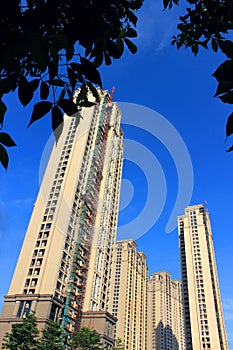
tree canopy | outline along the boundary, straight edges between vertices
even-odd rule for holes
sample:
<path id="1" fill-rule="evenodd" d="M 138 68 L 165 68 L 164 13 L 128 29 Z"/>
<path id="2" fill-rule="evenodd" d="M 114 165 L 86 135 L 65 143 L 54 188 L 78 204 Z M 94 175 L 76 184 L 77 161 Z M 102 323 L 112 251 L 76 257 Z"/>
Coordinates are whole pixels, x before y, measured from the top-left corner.
<path id="1" fill-rule="evenodd" d="M 35 350 L 39 349 L 37 347 L 39 343 L 38 338 L 39 334 L 39 330 L 37 329 L 36 320 L 35 316 L 32 314 L 25 314 L 21 323 L 17 323 L 12 325 L 11 333 L 6 333 L 3 340 L 3 349 L 18 350 Z"/>
<path id="2" fill-rule="evenodd" d="M 101 65 L 111 65 L 112 61 L 121 58 L 126 46 L 133 55 L 137 52 L 137 48 L 132 40 L 137 37 L 136 27 L 138 18 L 136 14 L 143 4 L 143 0 L 85 0 L 81 1 L 71 0 L 26 0 L 22 2 L 18 0 L 10 0 L 5 3 L 1 11 L 0 22 L 0 48 L 1 52 L 0 63 L 0 130 L 3 129 L 5 117 L 8 107 L 4 98 L 11 93 L 16 93 L 21 104 L 26 106 L 33 101 L 32 111 L 28 126 L 50 113 L 54 134 L 57 141 L 62 131 L 63 117 L 65 112 L 69 117 L 77 113 L 77 106 L 88 107 L 99 102 L 99 96 L 96 87 L 102 88 L 101 76 L 98 70 Z M 200 47 L 210 48 L 215 52 L 220 51 L 226 56 L 226 60 L 213 72 L 213 76 L 217 81 L 216 97 L 228 104 L 233 104 L 233 43 L 229 36 L 233 28 L 233 0 L 187 0 L 188 7 L 177 26 L 178 34 L 173 37 L 172 44 L 178 47 L 191 48 L 192 52 L 197 56 Z M 15 142 L 6 131 L 0 131 L 0 163 L 7 170 L 9 159 L 6 147 L 16 146 Z M 226 138 L 233 134 L 233 113 L 231 113 L 226 124 Z M 179 5 L 179 0 L 163 0 L 164 8 L 172 8 L 173 4 Z M 93 96 L 92 101 L 88 99 L 88 91 Z M 233 151 L 232 145 L 227 151 Z M 78 88 L 79 93 L 74 95 Z"/>
<path id="3" fill-rule="evenodd" d="M 213 72 L 213 76 L 217 81 L 217 87 L 215 97 L 220 98 L 222 102 L 229 104 L 233 104 L 233 42 L 231 39 L 230 34 L 232 34 L 233 26 L 233 4 L 232 0 L 187 0 L 189 7 L 186 8 L 187 13 L 180 17 L 180 22 L 177 26 L 178 32 L 177 36 L 173 36 L 172 44 L 176 46 L 179 50 L 181 47 L 190 48 L 194 55 L 197 55 L 200 47 L 209 48 L 216 52 L 219 50 L 226 56 L 226 60 Z M 233 113 L 231 113 L 226 124 L 226 138 L 233 134 Z M 164 8 L 172 8 L 173 4 L 179 5 L 179 0 L 163 0 Z M 227 151 L 229 152 L 233 150 L 233 145 Z"/>
<path id="4" fill-rule="evenodd" d="M 4 124 L 4 118 L 8 107 L 3 97 L 13 92 L 17 93 L 19 100 L 23 106 L 28 105 L 36 96 L 36 102 L 33 106 L 29 126 L 50 112 L 52 121 L 52 131 L 59 130 L 54 136 L 58 139 L 62 128 L 57 127 L 62 125 L 64 112 L 69 116 L 77 112 L 77 106 L 83 106 L 87 107 L 99 102 L 99 98 L 96 85 L 102 88 L 102 82 L 98 69 L 102 64 L 111 65 L 112 60 L 121 58 L 126 46 L 133 55 L 138 50 L 132 40 L 138 35 L 135 29 L 137 22 L 136 11 L 141 8 L 144 0 L 85 0 L 81 1 L 69 0 L 8 0 L 1 11 L 0 30 L 0 129 Z M 8 165 L 8 156 L 6 148 L 16 145 L 7 132 L 0 132 L 0 161 L 5 169 Z M 87 94 L 89 90 L 93 96 L 94 102 L 88 100 Z M 79 93 L 74 97 L 74 93 L 79 87 Z"/>
<path id="5" fill-rule="evenodd" d="M 47 326 L 42 331 L 42 336 L 37 348 L 37 350 L 65 350 L 65 348 L 63 340 L 63 332 L 58 323 L 51 320 Z"/>
<path id="6" fill-rule="evenodd" d="M 101 340 L 101 336 L 94 330 L 85 327 L 81 327 L 78 332 L 73 333 L 70 337 L 68 343 L 67 342 L 65 335 L 59 324 L 51 320 L 46 327 L 42 330 L 41 335 L 37 327 L 37 320 L 33 313 L 29 314 L 25 314 L 21 322 L 12 325 L 10 333 L 6 333 L 3 340 L 3 349 L 16 350 L 64 350 L 68 347 L 69 348 L 80 350 L 100 350 L 104 348 Z M 114 349 L 118 350 L 123 349 L 120 342 L 120 345 Z"/>
<path id="7" fill-rule="evenodd" d="M 72 346 L 78 350 L 99 350 L 103 348 L 101 342 L 101 338 L 99 334 L 94 330 L 92 330 L 86 327 L 82 327 L 78 332 L 73 334 L 72 341 Z"/>

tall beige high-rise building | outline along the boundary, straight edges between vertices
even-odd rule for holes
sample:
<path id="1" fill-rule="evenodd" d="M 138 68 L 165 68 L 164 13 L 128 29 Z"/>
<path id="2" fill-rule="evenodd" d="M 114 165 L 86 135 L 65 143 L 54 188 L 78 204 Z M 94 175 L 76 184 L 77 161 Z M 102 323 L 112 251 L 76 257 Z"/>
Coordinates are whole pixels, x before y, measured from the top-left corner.
<path id="1" fill-rule="evenodd" d="M 101 95 L 101 103 L 91 108 L 84 108 L 73 116 L 65 118 L 63 131 L 58 143 L 53 149 L 40 187 L 8 294 L 5 298 L 4 306 L 0 320 L 1 336 L 10 329 L 11 324 L 20 321 L 25 312 L 34 311 L 41 329 L 49 319 L 60 321 L 63 328 L 68 332 L 72 332 L 82 325 L 94 328 L 102 334 L 104 343 L 111 345 L 113 340 L 116 318 L 109 313 L 109 295 L 112 252 L 112 247 L 115 243 L 123 156 L 123 134 L 120 127 L 121 113 L 117 104 L 111 102 L 111 97 L 107 91 L 99 91 Z M 82 115 L 78 127 L 75 126 Z"/>
<path id="2" fill-rule="evenodd" d="M 186 342 L 187 350 L 201 350 L 205 349 L 218 350 L 228 350 L 228 345 L 224 322 L 216 264 L 209 213 L 202 204 L 186 207 L 184 216 L 178 216 L 178 224 L 181 264 L 183 289 L 184 310 L 185 320 Z"/>
<path id="3" fill-rule="evenodd" d="M 156 272 L 151 275 L 148 284 L 148 318 L 147 329 L 147 350 L 185 350 L 184 321 L 183 313 L 182 290 L 182 286 L 180 280 L 172 280 L 170 273 L 166 271 L 159 272 Z"/>
<path id="4" fill-rule="evenodd" d="M 116 339 L 120 338 L 123 342 L 125 350 L 146 350 L 147 318 L 147 292 L 148 270 L 145 253 L 137 251 L 137 245 L 135 241 L 131 240 L 123 240 L 117 242 L 114 249 L 113 258 L 113 264 L 112 268 L 113 272 L 113 279 L 111 289 L 110 309 L 112 313 L 118 320 L 116 326 Z"/>

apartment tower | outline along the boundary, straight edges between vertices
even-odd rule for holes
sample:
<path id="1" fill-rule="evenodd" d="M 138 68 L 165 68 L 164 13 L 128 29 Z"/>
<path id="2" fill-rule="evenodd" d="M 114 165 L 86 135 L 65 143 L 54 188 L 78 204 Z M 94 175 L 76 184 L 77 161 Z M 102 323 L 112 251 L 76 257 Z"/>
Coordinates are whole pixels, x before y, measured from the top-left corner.
<path id="1" fill-rule="evenodd" d="M 146 350 L 146 335 L 147 313 L 147 290 L 148 270 L 145 253 L 137 251 L 137 245 L 135 241 L 131 240 L 121 240 L 116 243 L 113 254 L 113 263 L 112 267 L 113 273 L 113 278 L 111 286 L 111 290 L 110 309 L 112 313 L 117 319 L 115 338 L 120 338 L 124 345 L 124 350 Z"/>
<path id="2" fill-rule="evenodd" d="M 184 322 L 182 296 L 182 286 L 180 280 L 172 280 L 170 273 L 166 271 L 152 273 L 148 282 L 148 301 L 147 346 L 147 350 L 185 350 Z"/>
<path id="3" fill-rule="evenodd" d="M 116 318 L 109 313 L 110 270 L 112 255 L 112 247 L 115 243 L 122 167 L 123 135 L 120 125 L 121 113 L 117 104 L 112 102 L 108 92 L 99 90 L 101 102 L 93 107 L 83 108 L 71 117 L 65 116 L 63 131 L 57 145 L 54 145 L 37 197 L 9 290 L 8 294 L 5 298 L 4 306 L 0 320 L 1 336 L 10 329 L 12 323 L 19 322 L 23 315 L 31 310 L 35 312 L 39 325 L 42 329 L 50 318 L 61 323 L 62 328 L 71 333 L 83 325 L 95 328 L 103 337 L 103 343 L 112 346 Z"/>
<path id="4" fill-rule="evenodd" d="M 203 205 L 194 205 L 186 208 L 184 216 L 178 216 L 178 224 L 181 264 L 185 321 L 186 343 L 187 350 L 201 350 L 205 349 L 218 350 L 228 350 L 228 345 L 224 322 L 217 271 L 213 243 L 209 213 Z"/>

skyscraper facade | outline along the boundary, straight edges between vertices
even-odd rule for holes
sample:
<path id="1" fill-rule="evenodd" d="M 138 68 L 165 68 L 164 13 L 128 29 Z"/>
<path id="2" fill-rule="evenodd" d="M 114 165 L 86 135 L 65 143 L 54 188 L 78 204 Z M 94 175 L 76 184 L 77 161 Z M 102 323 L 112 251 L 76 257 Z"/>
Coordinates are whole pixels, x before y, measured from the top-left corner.
<path id="1" fill-rule="evenodd" d="M 201 350 L 205 349 L 220 350 L 227 350 L 228 348 L 222 308 L 214 250 L 209 213 L 202 204 L 186 207 L 184 216 L 178 216 L 178 224 L 181 264 L 185 321 L 186 343 L 187 350 Z"/>
<path id="2" fill-rule="evenodd" d="M 135 241 L 131 240 L 123 240 L 117 242 L 114 248 L 113 257 L 113 278 L 111 288 L 110 310 L 114 316 L 118 319 L 116 326 L 116 330 L 115 339 L 120 338 L 124 345 L 124 350 L 146 350 L 147 314 L 147 292 L 148 270 L 145 253 L 137 251 L 137 245 Z"/>
<path id="3" fill-rule="evenodd" d="M 5 299 L 2 315 L 0 320 L 1 336 L 7 331 L 12 323 L 18 322 L 25 312 L 34 311 L 41 329 L 49 319 L 61 322 L 61 326 L 68 332 L 76 331 L 81 325 L 90 325 L 90 318 L 95 324 L 96 330 L 102 334 L 104 343 L 111 345 L 114 331 L 115 318 L 109 313 L 109 296 L 112 247 L 115 243 L 123 156 L 123 134 L 120 127 L 121 113 L 117 104 L 112 102 L 109 93 L 105 91 L 99 91 L 101 96 L 101 103 L 91 108 L 84 108 L 71 117 L 65 117 L 63 131 L 57 145 L 54 145 L 37 197 L 8 294 Z"/>
<path id="4" fill-rule="evenodd" d="M 147 350 L 185 350 L 184 320 L 183 313 L 182 290 L 182 286 L 180 280 L 172 280 L 171 275 L 166 271 L 152 273 L 148 282 L 148 307 L 147 340 Z"/>

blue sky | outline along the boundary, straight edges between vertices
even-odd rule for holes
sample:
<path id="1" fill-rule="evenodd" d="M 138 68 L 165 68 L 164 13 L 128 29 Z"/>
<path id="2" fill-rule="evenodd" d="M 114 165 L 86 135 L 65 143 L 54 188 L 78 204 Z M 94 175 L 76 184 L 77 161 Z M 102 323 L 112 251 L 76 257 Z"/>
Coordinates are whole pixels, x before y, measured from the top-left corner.
<path id="1" fill-rule="evenodd" d="M 233 153 L 225 153 L 230 141 L 225 142 L 225 125 L 232 108 L 214 97 L 217 85 L 212 74 L 220 63 L 224 60 L 224 56 L 203 49 L 196 58 L 187 50 L 178 50 L 170 45 L 171 37 L 175 34 L 177 18 L 181 8 L 163 12 L 159 2 L 148 0 L 140 12 L 138 26 L 139 36 L 136 42 L 139 52 L 134 56 L 126 51 L 122 59 L 114 62 L 111 67 L 102 67 L 101 71 L 104 88 L 110 90 L 115 86 L 114 101 L 119 102 L 124 112 L 127 104 L 158 113 L 172 125 L 182 139 L 191 159 L 194 175 L 192 196 L 187 205 L 207 202 L 211 218 L 214 243 L 223 305 L 229 343 L 229 348 L 233 350 L 233 283 L 231 267 L 233 249 L 232 194 L 232 175 Z M 135 160 L 132 154 L 125 158 L 123 172 L 123 181 L 119 222 L 120 227 L 129 223 L 129 237 L 136 237 L 139 250 L 144 251 L 147 256 L 150 273 L 165 269 L 171 273 L 173 278 L 180 278 L 179 253 L 176 227 L 171 233 L 166 233 L 166 228 L 175 203 L 179 185 L 176 162 L 172 154 L 168 151 L 166 143 L 175 136 L 168 133 L 165 144 L 159 139 L 156 128 L 151 124 L 151 131 L 136 127 L 132 116 L 130 125 L 124 123 L 124 114 L 122 126 L 126 139 L 133 141 L 135 146 L 140 148 L 142 156 Z M 10 104 L 7 112 L 4 129 L 11 134 L 17 144 L 15 148 L 9 149 L 10 161 L 8 171 L 0 170 L 0 267 L 3 272 L 0 287 L 0 307 L 8 289 L 39 186 L 39 171 L 41 156 L 47 141 L 51 134 L 49 116 L 27 128 L 31 109 L 21 107 L 15 97 L 8 98 Z M 148 200 L 148 191 L 156 194 L 150 203 L 148 217 L 140 222 L 141 234 L 137 236 L 130 225 L 135 217 L 140 217 L 144 207 Z M 147 221 L 155 217 L 153 226 L 144 233 Z M 152 155 L 153 161 L 148 173 L 148 161 Z M 140 166 L 144 154 L 146 154 L 145 162 Z M 190 173 L 187 177 L 187 186 L 190 179 Z M 146 112 L 142 117 L 147 118 Z"/>

